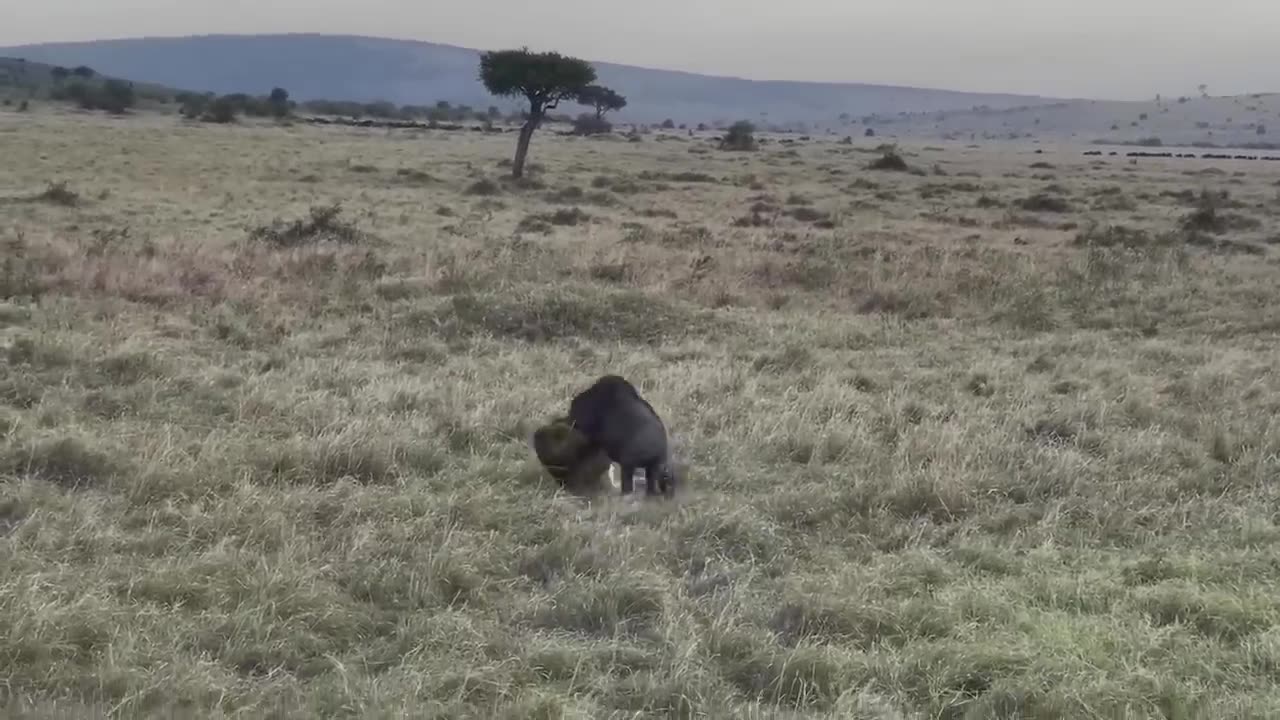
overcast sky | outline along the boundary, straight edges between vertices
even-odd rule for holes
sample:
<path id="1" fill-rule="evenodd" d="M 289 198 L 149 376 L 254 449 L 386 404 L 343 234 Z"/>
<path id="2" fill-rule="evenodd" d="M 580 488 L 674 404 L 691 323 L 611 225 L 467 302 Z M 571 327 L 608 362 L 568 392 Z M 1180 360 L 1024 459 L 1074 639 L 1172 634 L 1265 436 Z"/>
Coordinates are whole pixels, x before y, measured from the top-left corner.
<path id="1" fill-rule="evenodd" d="M 554 49 L 593 60 L 754 78 L 888 83 L 965 90 L 1124 99 L 1193 93 L 1204 82 L 1212 95 L 1280 90 L 1280 0 L 973 0 L 477 0 L 0 0 L 0 45 L 150 35 L 292 32 L 346 33 L 431 41 L 484 49 L 524 45 L 537 49 Z"/>

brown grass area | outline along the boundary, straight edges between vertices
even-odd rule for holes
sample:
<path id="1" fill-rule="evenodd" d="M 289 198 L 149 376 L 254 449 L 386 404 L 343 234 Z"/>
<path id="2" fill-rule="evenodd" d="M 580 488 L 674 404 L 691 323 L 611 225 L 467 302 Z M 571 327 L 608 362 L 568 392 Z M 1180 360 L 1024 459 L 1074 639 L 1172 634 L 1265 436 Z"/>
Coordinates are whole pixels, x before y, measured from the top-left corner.
<path id="1" fill-rule="evenodd" d="M 164 116 L 0 115 L 0 568 L 0 704 L 10 716 L 633 718 L 1242 718 L 1280 715 L 1280 422 L 1280 288 L 1274 240 L 1280 215 L 1274 163 L 1218 163 L 1232 175 L 1185 175 L 1202 161 L 1087 162 L 1074 147 L 1042 154 L 1017 145 L 900 149 L 912 173 L 868 170 L 873 148 L 814 142 L 721 153 L 710 138 L 648 136 L 635 143 L 537 136 L 530 179 L 505 180 L 510 137 L 303 127 L 186 127 Z M 580 499 L 555 492 L 524 442 L 537 421 L 563 411 L 572 393 L 605 372 L 630 377 L 670 423 L 688 486 L 676 503 Z M 1027 175 L 1032 159 L 1052 164 L 1052 180 Z"/>

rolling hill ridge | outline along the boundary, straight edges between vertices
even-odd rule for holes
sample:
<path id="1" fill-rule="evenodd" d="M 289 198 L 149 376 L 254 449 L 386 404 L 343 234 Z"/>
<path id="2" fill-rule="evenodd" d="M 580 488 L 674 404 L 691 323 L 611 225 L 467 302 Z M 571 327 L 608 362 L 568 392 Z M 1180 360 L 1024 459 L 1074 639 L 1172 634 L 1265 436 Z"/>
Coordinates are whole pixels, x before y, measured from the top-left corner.
<path id="1" fill-rule="evenodd" d="M 0 54 L 51 64 L 88 65 L 109 74 L 144 82 L 218 93 L 266 93 L 274 86 L 286 87 L 297 101 L 326 98 L 367 102 L 385 100 L 400 104 L 424 104 L 441 100 L 478 107 L 516 107 L 512 102 L 495 100 L 477 80 L 478 50 L 433 43 L 365 37 L 309 34 L 214 35 L 40 44 L 0 48 Z M 1057 99 L 1026 95 L 978 93 L 866 84 L 750 80 L 596 62 L 601 82 L 628 96 L 630 105 L 616 117 L 631 122 L 716 122 L 746 118 L 780 124 L 838 125 L 838 117 L 967 109 L 980 105 L 998 109 L 1051 103 Z"/>

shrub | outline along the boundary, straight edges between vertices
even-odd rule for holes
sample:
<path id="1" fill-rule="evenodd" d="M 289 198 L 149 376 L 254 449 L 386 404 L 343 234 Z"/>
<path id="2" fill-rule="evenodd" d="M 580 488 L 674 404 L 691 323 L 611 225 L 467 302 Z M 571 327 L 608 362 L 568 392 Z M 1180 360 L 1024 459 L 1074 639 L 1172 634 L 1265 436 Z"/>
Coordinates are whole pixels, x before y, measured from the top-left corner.
<path id="1" fill-rule="evenodd" d="M 878 170 L 904 172 L 910 171 L 910 168 L 895 146 L 891 145 L 885 145 L 880 147 L 881 156 L 870 163 L 869 169 Z"/>
<path id="2" fill-rule="evenodd" d="M 196 93 L 183 92 L 176 95 L 175 100 L 179 106 L 179 114 L 188 119 L 193 120 L 199 119 L 207 109 L 210 102 L 210 96 Z"/>
<path id="3" fill-rule="evenodd" d="M 82 80 L 77 80 L 57 88 L 49 95 L 53 100 L 70 101 L 85 110 L 102 110 L 116 114 L 120 114 L 136 104 L 136 96 L 132 84 L 119 80 L 111 79 L 100 85 L 94 85 Z"/>
<path id="4" fill-rule="evenodd" d="M 499 194 L 501 190 L 500 186 L 495 181 L 486 178 L 476 181 L 465 190 L 463 194 L 477 196 L 491 196 Z"/>
<path id="5" fill-rule="evenodd" d="M 1033 212 L 1067 213 L 1072 209 L 1070 203 L 1065 199 L 1046 192 L 1041 192 L 1021 200 L 1017 204 L 1021 209 Z"/>
<path id="6" fill-rule="evenodd" d="M 830 216 L 826 213 L 807 206 L 798 206 L 790 209 L 787 214 L 799 221 L 813 223 L 821 223 L 830 221 Z"/>
<path id="7" fill-rule="evenodd" d="M 718 178 L 709 174 L 689 171 L 674 173 L 665 176 L 670 180 L 676 182 L 699 183 L 715 183 L 719 182 Z M 642 178 L 648 179 L 646 176 L 642 175 Z"/>
<path id="8" fill-rule="evenodd" d="M 576 226 L 590 221 L 590 216 L 577 207 L 559 209 L 551 213 L 533 214 L 527 216 L 521 220 L 516 229 L 517 233 L 536 233 L 545 234 L 551 231 L 552 226 Z"/>
<path id="9" fill-rule="evenodd" d="M 66 181 L 49 182 L 46 189 L 32 198 L 32 200 L 70 207 L 76 206 L 80 201 L 80 194 L 68 188 Z"/>
<path id="10" fill-rule="evenodd" d="M 99 108 L 114 114 L 121 114 L 136 104 L 136 96 L 132 84 L 124 81 L 112 79 L 105 82 L 98 93 L 97 104 Z"/>
<path id="11" fill-rule="evenodd" d="M 515 229 L 516 234 L 534 233 L 539 234 L 549 234 L 552 230 L 551 224 L 545 219 L 545 216 L 536 214 L 527 216 L 518 223 Z"/>
<path id="12" fill-rule="evenodd" d="M 255 240 L 259 240 L 280 248 L 296 247 L 301 245 L 329 240 L 342 243 L 356 243 L 365 237 L 353 224 L 338 219 L 342 211 L 340 203 L 329 206 L 317 206 L 310 209 L 308 218 L 295 220 L 287 223 L 278 219 L 267 225 L 261 226 L 251 231 L 250 237 Z"/>
<path id="13" fill-rule="evenodd" d="M 571 208 L 557 210 L 548 217 L 548 221 L 553 225 L 566 226 L 573 226 L 590 221 L 590 216 L 575 206 Z"/>
<path id="14" fill-rule="evenodd" d="M 1222 208 L 1230 204 L 1229 194 L 1224 193 L 1214 193 L 1204 190 L 1200 195 L 1196 209 L 1182 219 L 1180 228 L 1187 233 L 1205 233 L 1220 234 L 1232 230 L 1245 230 L 1256 229 L 1261 224 L 1257 219 L 1243 215 L 1221 212 Z"/>
<path id="15" fill-rule="evenodd" d="M 1096 222 L 1092 222 L 1085 228 L 1078 232 L 1073 243 L 1079 246 L 1121 247 L 1130 248 L 1144 247 L 1152 244 L 1153 238 L 1151 234 L 1141 229 L 1135 229 L 1122 225 L 1112 225 L 1104 226 Z"/>
<path id="16" fill-rule="evenodd" d="M 608 134 L 612 132 L 613 128 L 612 124 L 603 118 L 599 118 L 592 114 L 588 113 L 583 113 L 578 116 L 574 122 L 573 128 L 573 132 L 578 135 L 588 136 L 593 135 Z"/>
<path id="17" fill-rule="evenodd" d="M 755 128 L 753 124 L 748 121 L 743 120 L 735 123 L 730 127 L 720 144 L 721 149 L 735 151 L 750 151 L 756 149 L 756 141 L 754 137 Z"/>
<path id="18" fill-rule="evenodd" d="M 201 116 L 202 121 L 223 124 L 231 123 L 235 121 L 236 108 L 233 99 L 228 96 L 222 96 L 212 100 Z"/>
<path id="19" fill-rule="evenodd" d="M 290 114 L 291 110 L 291 104 L 289 98 L 289 93 L 284 88 L 274 87 L 268 98 L 269 107 L 272 115 L 277 118 L 283 118 Z"/>

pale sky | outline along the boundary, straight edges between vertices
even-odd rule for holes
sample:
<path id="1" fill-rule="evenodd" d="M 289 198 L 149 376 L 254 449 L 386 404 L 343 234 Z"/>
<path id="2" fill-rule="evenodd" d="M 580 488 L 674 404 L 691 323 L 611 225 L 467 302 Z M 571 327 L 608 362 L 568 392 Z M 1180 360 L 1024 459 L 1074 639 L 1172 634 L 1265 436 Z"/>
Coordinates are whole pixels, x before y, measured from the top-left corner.
<path id="1" fill-rule="evenodd" d="M 0 0 L 0 45 L 152 35 L 299 32 L 358 34 L 435 42 L 485 49 L 526 45 L 534 49 L 553 49 L 592 60 L 760 79 L 868 82 L 963 90 L 1124 99 L 1191 94 L 1204 82 L 1212 95 L 1280 90 L 1280 0 L 949 0 L 447 0 Z"/>

